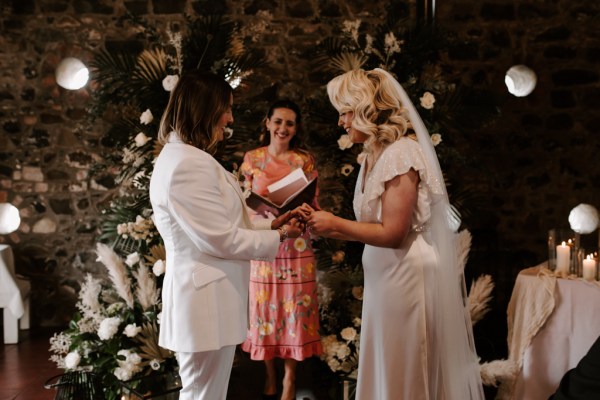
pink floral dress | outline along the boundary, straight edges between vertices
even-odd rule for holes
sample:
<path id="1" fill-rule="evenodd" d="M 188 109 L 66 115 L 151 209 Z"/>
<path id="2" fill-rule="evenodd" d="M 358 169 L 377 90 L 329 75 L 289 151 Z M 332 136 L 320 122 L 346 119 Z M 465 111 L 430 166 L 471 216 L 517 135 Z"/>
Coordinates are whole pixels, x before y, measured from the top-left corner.
<path id="1" fill-rule="evenodd" d="M 281 244 L 275 262 L 252 261 L 249 294 L 249 328 L 247 338 L 241 348 L 249 353 L 252 360 L 266 360 L 276 358 L 290 358 L 300 361 L 312 356 L 321 354 L 322 350 L 319 331 L 319 318 L 317 296 L 316 269 L 315 259 L 309 233 L 298 238 L 286 240 Z M 246 153 L 240 169 L 245 178 L 245 187 L 263 196 L 267 194 L 267 186 L 285 176 L 295 169 L 302 168 L 309 180 L 317 176 L 314 158 L 308 154 L 299 152 L 289 152 L 288 156 L 278 159 L 269 154 L 266 146 Z M 317 206 L 317 194 L 312 204 Z"/>

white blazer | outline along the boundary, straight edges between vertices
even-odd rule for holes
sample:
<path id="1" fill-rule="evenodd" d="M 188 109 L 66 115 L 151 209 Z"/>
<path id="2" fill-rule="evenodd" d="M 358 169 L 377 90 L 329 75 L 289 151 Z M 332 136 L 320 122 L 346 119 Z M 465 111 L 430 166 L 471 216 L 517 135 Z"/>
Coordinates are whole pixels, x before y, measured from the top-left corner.
<path id="1" fill-rule="evenodd" d="M 164 242 L 166 250 L 166 269 L 162 291 L 162 312 L 160 323 L 159 345 L 176 352 L 196 352 L 216 350 L 224 346 L 239 344 L 245 339 L 248 325 L 247 319 L 250 266 L 249 260 L 274 260 L 279 246 L 279 233 L 275 230 L 255 230 L 250 221 L 243 196 L 236 178 L 226 170 L 209 154 L 193 146 L 183 143 L 172 134 L 169 142 L 165 145 L 156 161 L 150 184 L 150 198 L 154 214 L 154 222 Z"/>

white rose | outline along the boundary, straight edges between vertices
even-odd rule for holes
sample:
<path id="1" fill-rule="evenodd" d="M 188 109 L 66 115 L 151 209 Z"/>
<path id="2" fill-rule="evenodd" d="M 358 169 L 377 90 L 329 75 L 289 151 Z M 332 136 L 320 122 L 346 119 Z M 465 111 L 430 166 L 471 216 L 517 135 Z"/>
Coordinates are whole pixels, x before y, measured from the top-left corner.
<path id="1" fill-rule="evenodd" d="M 597 209 L 591 205 L 582 203 L 572 209 L 569 215 L 568 220 L 573 231 L 583 234 L 588 234 L 594 231 L 599 226 L 599 215 Z"/>
<path id="2" fill-rule="evenodd" d="M 150 138 L 146 136 L 143 132 L 139 132 L 136 136 L 134 140 L 137 147 L 141 147 L 145 145 L 150 139 Z"/>
<path id="3" fill-rule="evenodd" d="M 151 109 L 148 109 L 142 113 L 140 117 L 140 123 L 146 125 L 152 122 L 153 120 L 153 116 L 151 111 L 149 110 Z"/>
<path id="4" fill-rule="evenodd" d="M 423 108 L 428 109 L 432 109 L 435 102 L 435 98 L 433 94 L 429 92 L 425 92 L 421 98 L 420 99 L 420 103 Z"/>
<path id="5" fill-rule="evenodd" d="M 431 135 L 431 140 L 433 145 L 436 146 L 443 141 L 440 134 L 436 133 Z"/>
<path id="6" fill-rule="evenodd" d="M 152 270 L 156 277 L 160 276 L 164 273 L 166 269 L 165 262 L 162 260 L 157 260 L 154 264 Z"/>
<path id="7" fill-rule="evenodd" d="M 338 139 L 338 145 L 341 150 L 344 150 L 352 147 L 353 145 L 353 143 L 350 138 L 349 135 L 345 134 Z"/>
<path id="8" fill-rule="evenodd" d="M 165 91 L 170 92 L 174 89 L 177 84 L 179 79 L 179 75 L 168 75 L 162 80 L 162 85 Z"/>
<path id="9" fill-rule="evenodd" d="M 160 326 L 162 317 L 162 312 L 160 312 L 159 314 L 158 312 L 156 319 L 157 317 L 157 322 Z"/>
<path id="10" fill-rule="evenodd" d="M 68 353 L 65 357 L 65 367 L 68 369 L 73 369 L 77 368 L 81 360 L 81 358 L 80 354 L 76 351 Z"/>
<path id="11" fill-rule="evenodd" d="M 125 328 L 123 332 L 127 337 L 135 337 L 140 331 L 141 333 L 141 327 L 138 327 L 134 324 L 128 324 Z"/>
<path id="12" fill-rule="evenodd" d="M 348 328 L 344 328 L 340 333 L 341 337 L 345 340 L 349 342 L 355 339 L 357 333 L 355 329 L 351 327 L 346 327 Z"/>
<path id="13" fill-rule="evenodd" d="M 135 252 L 128 255 L 125 262 L 128 266 L 132 267 L 134 265 L 139 262 L 140 258 L 138 253 L 136 252 Z"/>
<path id="14" fill-rule="evenodd" d="M 118 330 L 118 327 L 121 322 L 120 318 L 115 317 L 106 318 L 101 321 L 98 331 L 98 335 L 101 340 L 108 340 L 112 338 Z"/>

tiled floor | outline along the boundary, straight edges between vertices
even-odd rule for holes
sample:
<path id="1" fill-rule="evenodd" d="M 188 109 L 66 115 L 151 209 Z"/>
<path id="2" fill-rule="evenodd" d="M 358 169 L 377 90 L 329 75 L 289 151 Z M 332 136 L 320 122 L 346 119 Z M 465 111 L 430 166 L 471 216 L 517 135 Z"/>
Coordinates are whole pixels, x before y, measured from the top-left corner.
<path id="1" fill-rule="evenodd" d="M 52 400 L 57 393 L 52 389 L 45 389 L 44 384 L 48 379 L 61 373 L 49 359 L 49 344 L 48 339 L 53 335 L 54 330 L 36 328 L 28 331 L 20 331 L 20 344 L 4 344 L 0 340 L 0 400 Z M 228 395 L 228 400 L 260 400 L 264 378 L 264 369 L 261 362 L 251 361 L 244 352 L 240 352 L 237 357 L 236 363 L 232 371 Z M 334 398 L 330 394 L 332 383 L 323 363 L 316 359 L 310 359 L 298 364 L 297 377 L 297 400 L 329 400 Z"/>

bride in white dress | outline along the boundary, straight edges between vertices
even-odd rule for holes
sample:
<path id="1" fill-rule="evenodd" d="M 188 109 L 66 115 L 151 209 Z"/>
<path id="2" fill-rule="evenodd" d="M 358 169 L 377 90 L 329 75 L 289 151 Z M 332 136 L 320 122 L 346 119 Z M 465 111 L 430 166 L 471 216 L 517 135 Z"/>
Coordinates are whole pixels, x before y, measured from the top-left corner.
<path id="1" fill-rule="evenodd" d="M 398 82 L 387 71 L 376 69 L 371 71 L 354 70 L 334 78 L 327 87 L 330 100 L 340 115 L 338 123 L 355 143 L 364 143 L 364 150 L 354 198 L 354 209 L 357 221 L 346 220 L 324 211 L 315 211 L 306 206 L 307 224 L 314 233 L 328 237 L 363 242 L 364 293 L 357 391 L 356 400 L 484 400 L 477 357 L 474 350 L 470 320 L 465 298 L 464 279 L 457 266 L 455 234 L 448 226 L 449 204 L 441 171 L 428 132 L 410 100 Z"/>

